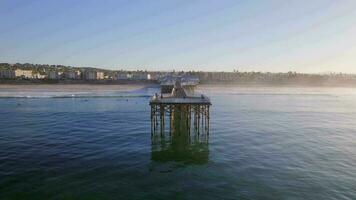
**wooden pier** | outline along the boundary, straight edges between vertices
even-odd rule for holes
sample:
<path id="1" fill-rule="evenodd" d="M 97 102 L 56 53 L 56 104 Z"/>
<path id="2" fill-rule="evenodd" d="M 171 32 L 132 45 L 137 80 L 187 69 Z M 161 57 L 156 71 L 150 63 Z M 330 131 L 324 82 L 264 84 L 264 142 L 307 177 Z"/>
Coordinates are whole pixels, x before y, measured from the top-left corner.
<path id="1" fill-rule="evenodd" d="M 207 96 L 203 95 L 187 95 L 187 94 L 181 85 L 179 79 L 175 84 L 171 92 L 167 94 L 155 94 L 150 101 L 151 111 L 151 130 L 152 134 L 158 131 L 162 134 L 166 131 L 166 125 L 168 123 L 169 133 L 178 133 L 188 131 L 189 134 L 193 130 L 199 134 L 199 133 L 203 131 L 209 134 L 210 122 L 210 108 L 211 104 L 210 100 Z"/>

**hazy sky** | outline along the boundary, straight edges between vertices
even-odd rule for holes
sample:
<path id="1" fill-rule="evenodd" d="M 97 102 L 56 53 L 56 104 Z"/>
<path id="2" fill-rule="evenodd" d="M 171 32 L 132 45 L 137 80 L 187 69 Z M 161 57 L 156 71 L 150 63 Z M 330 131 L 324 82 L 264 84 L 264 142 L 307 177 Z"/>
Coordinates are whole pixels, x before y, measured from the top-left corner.
<path id="1" fill-rule="evenodd" d="M 112 69 L 183 70 L 228 71 L 235 69 L 242 71 L 292 71 L 317 73 L 332 71 L 337 72 L 356 73 L 356 0 L 272 0 L 268 1 L 258 0 L 233 1 L 223 0 L 155 0 L 151 1 L 143 0 L 11 0 L 0 0 L 0 62 L 22 62 L 100 67 Z"/>

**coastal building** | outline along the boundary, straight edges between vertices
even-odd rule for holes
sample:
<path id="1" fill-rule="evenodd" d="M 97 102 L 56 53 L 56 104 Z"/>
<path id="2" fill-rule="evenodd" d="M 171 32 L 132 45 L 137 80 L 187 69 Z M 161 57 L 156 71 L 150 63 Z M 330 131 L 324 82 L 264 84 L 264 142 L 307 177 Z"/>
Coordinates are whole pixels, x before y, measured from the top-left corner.
<path id="1" fill-rule="evenodd" d="M 116 76 L 116 80 L 127 80 L 128 78 L 127 77 L 127 73 L 123 73 L 119 72 L 121 73 L 116 74 L 115 78 Z"/>
<path id="2" fill-rule="evenodd" d="M 84 76 L 85 79 L 88 80 L 103 80 L 104 78 L 104 74 L 103 72 L 95 71 L 85 71 Z"/>
<path id="3" fill-rule="evenodd" d="M 96 73 L 92 71 L 85 71 L 84 75 L 86 80 L 95 80 L 96 78 Z"/>
<path id="4" fill-rule="evenodd" d="M 29 78 L 34 78 L 33 73 L 32 75 L 32 70 L 27 70 L 18 69 L 14 70 L 1 70 L 0 73 L 0 78 L 14 79 L 15 78 L 26 78 L 31 79 Z"/>
<path id="5" fill-rule="evenodd" d="M 76 73 L 72 71 L 69 71 L 64 73 L 64 77 L 67 79 L 76 79 Z"/>
<path id="6" fill-rule="evenodd" d="M 15 70 L 1 70 L 0 73 L 0 78 L 7 79 L 12 79 L 16 77 L 15 72 Z"/>
<path id="7" fill-rule="evenodd" d="M 56 71 L 49 71 L 48 74 L 48 79 L 53 79 L 51 80 L 59 79 L 59 73 Z"/>
<path id="8" fill-rule="evenodd" d="M 76 77 L 74 78 L 78 79 L 81 79 L 82 77 L 82 72 L 78 70 L 76 72 Z"/>
<path id="9" fill-rule="evenodd" d="M 81 72 L 79 71 L 68 71 L 64 72 L 64 77 L 67 79 L 80 79 L 81 77 Z"/>
<path id="10" fill-rule="evenodd" d="M 159 73 L 155 72 L 150 72 L 148 73 L 147 74 L 147 80 L 158 80 L 159 77 Z"/>
<path id="11" fill-rule="evenodd" d="M 147 73 L 143 72 L 135 72 L 134 74 L 133 72 L 133 77 L 131 77 L 135 80 L 147 80 L 148 76 L 147 78 Z"/>
<path id="12" fill-rule="evenodd" d="M 103 80 L 105 78 L 104 73 L 105 72 L 96 72 L 96 79 L 99 80 Z"/>
<path id="13" fill-rule="evenodd" d="M 128 79 L 133 79 L 133 74 L 132 73 L 128 73 L 126 74 L 127 78 Z"/>
<path id="14" fill-rule="evenodd" d="M 37 73 L 35 74 L 33 74 L 33 78 L 36 79 L 45 79 L 47 76 L 43 74 Z"/>
<path id="15" fill-rule="evenodd" d="M 32 70 L 26 70 L 16 69 L 15 72 L 15 77 L 24 78 L 33 78 L 32 74 Z"/>
<path id="16" fill-rule="evenodd" d="M 115 75 L 116 80 L 137 80 L 135 81 L 144 80 L 156 80 L 156 75 L 154 74 L 149 73 L 145 72 L 119 72 L 119 73 Z"/>

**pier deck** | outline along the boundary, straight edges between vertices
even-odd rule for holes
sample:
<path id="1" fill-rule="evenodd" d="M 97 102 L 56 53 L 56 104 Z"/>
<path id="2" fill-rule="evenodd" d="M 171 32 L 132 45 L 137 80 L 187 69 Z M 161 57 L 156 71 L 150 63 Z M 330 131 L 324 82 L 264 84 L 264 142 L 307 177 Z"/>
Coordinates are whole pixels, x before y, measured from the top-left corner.
<path id="1" fill-rule="evenodd" d="M 197 96 L 190 96 L 182 98 L 171 97 L 171 95 L 168 95 L 167 94 L 160 96 L 156 97 L 152 97 L 150 101 L 150 105 L 163 105 L 161 104 L 170 105 L 175 104 L 182 105 L 186 104 L 187 105 L 211 105 L 210 99 L 206 96 L 205 95 Z"/>

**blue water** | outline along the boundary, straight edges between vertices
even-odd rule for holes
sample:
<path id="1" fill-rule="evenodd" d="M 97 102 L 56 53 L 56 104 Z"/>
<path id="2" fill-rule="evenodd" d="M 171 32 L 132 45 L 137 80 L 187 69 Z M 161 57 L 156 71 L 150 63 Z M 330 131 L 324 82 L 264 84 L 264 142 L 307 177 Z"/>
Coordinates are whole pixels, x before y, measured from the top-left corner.
<path id="1" fill-rule="evenodd" d="M 44 90 L 25 91 L 19 96 L 19 91 L 12 92 L 4 89 L 0 90 L 0 163 L 0 199 L 338 199 L 356 199 L 356 90 L 351 88 L 269 88 L 210 86 L 205 86 L 198 88 L 212 99 L 209 141 L 191 145 L 182 152 L 177 145 L 166 143 L 165 147 L 171 153 L 165 153 L 151 138 L 149 96 L 155 92 L 158 88 L 146 88 L 130 91 L 106 91 L 98 90 L 87 92 L 78 91 L 52 92 Z"/>

